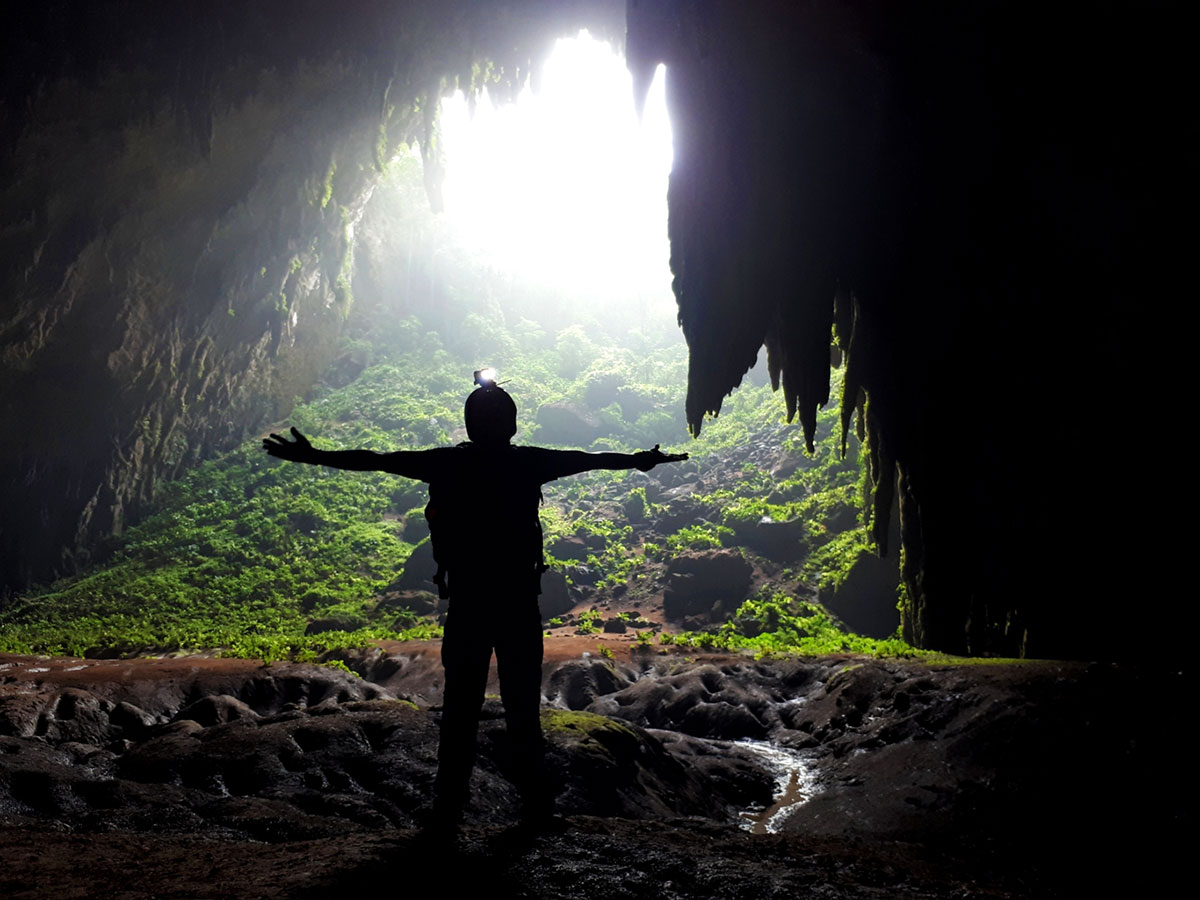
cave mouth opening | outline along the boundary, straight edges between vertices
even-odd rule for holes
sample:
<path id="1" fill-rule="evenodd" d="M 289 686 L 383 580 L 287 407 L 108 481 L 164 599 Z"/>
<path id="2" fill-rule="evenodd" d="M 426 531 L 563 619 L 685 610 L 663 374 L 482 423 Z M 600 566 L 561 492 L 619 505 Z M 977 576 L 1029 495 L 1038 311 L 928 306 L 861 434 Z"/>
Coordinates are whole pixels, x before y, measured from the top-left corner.
<path id="1" fill-rule="evenodd" d="M 442 190 L 445 225 L 502 277 L 514 278 L 572 299 L 583 309 L 649 307 L 675 315 L 670 282 L 666 193 L 672 157 L 671 133 L 666 108 L 663 68 L 658 71 L 640 118 L 635 108 L 632 78 L 619 51 L 582 30 L 576 37 L 558 39 L 533 87 L 526 85 L 510 103 L 495 103 L 486 93 L 470 100 L 460 91 L 441 100 L 439 129 L 446 170 Z"/>

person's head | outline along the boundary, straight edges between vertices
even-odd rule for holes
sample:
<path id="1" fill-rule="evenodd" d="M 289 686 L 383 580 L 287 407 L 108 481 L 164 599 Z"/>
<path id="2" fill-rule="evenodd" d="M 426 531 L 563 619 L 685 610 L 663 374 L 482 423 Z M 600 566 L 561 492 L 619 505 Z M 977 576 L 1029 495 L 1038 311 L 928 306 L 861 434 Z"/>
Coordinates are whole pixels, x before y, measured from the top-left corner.
<path id="1" fill-rule="evenodd" d="M 515 434 L 517 429 L 516 421 L 517 411 L 515 403 L 506 391 L 492 383 L 483 383 L 470 394 L 465 402 L 464 415 L 468 437 L 474 443 L 488 445 L 507 444 Z"/>

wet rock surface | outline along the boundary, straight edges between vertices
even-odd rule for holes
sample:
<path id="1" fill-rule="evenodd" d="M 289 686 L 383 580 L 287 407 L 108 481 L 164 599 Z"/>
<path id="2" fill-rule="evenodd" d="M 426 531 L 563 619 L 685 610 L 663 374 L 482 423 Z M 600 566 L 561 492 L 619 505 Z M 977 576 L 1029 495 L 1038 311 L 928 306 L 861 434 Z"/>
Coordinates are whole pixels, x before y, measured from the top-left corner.
<path id="1" fill-rule="evenodd" d="M 335 834 L 347 827 L 413 827 L 420 808 L 430 803 L 441 709 L 417 704 L 351 674 L 318 666 L 237 664 L 197 671 L 152 690 L 152 682 L 112 683 L 91 677 L 85 687 L 10 676 L 0 699 L 0 808 L 9 814 L 85 828 L 141 828 L 151 816 L 163 827 L 253 839 L 303 839 Z M 549 743 L 546 776 L 562 788 L 564 811 L 627 817 L 702 816 L 731 820 L 746 802 L 770 802 L 771 780 L 760 774 L 756 792 L 740 780 L 688 764 L 695 748 L 678 747 L 634 724 L 586 712 L 547 708 L 544 725 Z M 471 820 L 486 825 L 515 819 L 517 796 L 506 778 L 508 753 L 499 701 L 489 700 L 484 706 Z M 595 697 L 627 685 L 629 679 L 605 664 L 569 663 L 551 672 L 547 689 L 578 709 Z M 440 669 L 422 654 L 398 662 L 382 655 L 372 658 L 369 672 L 411 689 L 404 695 L 437 700 Z M 46 667 L 9 664 L 16 672 Z M 110 666 L 107 671 L 119 677 L 124 667 Z"/>
<path id="2" fill-rule="evenodd" d="M 367 887 L 390 867 L 449 887 L 474 877 L 496 896 L 571 897 L 914 896 L 1074 896 L 1095 872 L 1088 860 L 1106 859 L 1105 877 L 1166 878 L 1192 815 L 1182 796 L 1143 788 L 1151 765 L 1182 773 L 1185 750 L 1170 731 L 1186 685 L 1182 672 L 1052 663 L 959 666 L 853 659 L 755 661 L 726 655 L 697 659 L 641 654 L 612 659 L 569 659 L 552 652 L 545 668 L 546 776 L 559 790 L 560 833 L 541 836 L 513 829 L 518 811 L 499 700 L 486 701 L 467 827 L 456 845 L 429 847 L 414 828 L 431 797 L 438 733 L 440 681 L 436 641 L 378 650 L 349 661 L 365 678 L 324 667 L 207 659 L 93 661 L 0 657 L 0 889 L 10 897 L 59 896 L 175 896 L 185 883 L 188 896 L 314 896 L 334 884 Z M 803 788 L 771 816 L 773 834 L 749 835 L 738 826 L 743 814 L 780 800 L 779 773 L 764 762 L 764 747 L 801 773 Z"/>

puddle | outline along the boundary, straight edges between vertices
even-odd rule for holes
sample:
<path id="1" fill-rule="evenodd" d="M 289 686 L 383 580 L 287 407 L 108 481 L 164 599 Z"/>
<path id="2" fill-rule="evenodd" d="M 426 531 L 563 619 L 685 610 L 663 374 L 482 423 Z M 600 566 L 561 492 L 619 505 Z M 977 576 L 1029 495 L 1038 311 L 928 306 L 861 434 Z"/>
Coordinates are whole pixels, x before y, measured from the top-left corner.
<path id="1" fill-rule="evenodd" d="M 740 815 L 742 828 L 754 834 L 777 834 L 785 820 L 818 792 L 819 788 L 809 755 L 804 752 L 786 749 L 765 741 L 738 741 L 737 745 L 753 753 L 762 765 L 776 777 L 775 798 L 772 804 L 763 809 L 755 808 L 743 811 Z"/>

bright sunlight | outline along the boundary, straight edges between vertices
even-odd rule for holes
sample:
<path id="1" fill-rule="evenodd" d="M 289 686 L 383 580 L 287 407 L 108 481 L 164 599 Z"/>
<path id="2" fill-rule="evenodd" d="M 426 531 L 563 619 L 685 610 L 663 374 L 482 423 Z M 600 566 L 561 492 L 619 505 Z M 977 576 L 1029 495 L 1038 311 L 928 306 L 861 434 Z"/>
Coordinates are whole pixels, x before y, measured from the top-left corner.
<path id="1" fill-rule="evenodd" d="M 583 31 L 577 38 L 559 40 L 545 67 L 538 93 L 526 87 L 514 103 L 493 105 L 484 94 L 472 116 L 462 92 L 444 100 L 441 121 L 446 160 L 445 215 L 454 228 L 497 268 L 605 302 L 614 297 L 637 297 L 647 304 L 672 304 L 668 263 L 666 188 L 672 155 L 662 67 L 652 86 L 641 123 L 635 112 L 631 77 L 621 56 Z"/>

